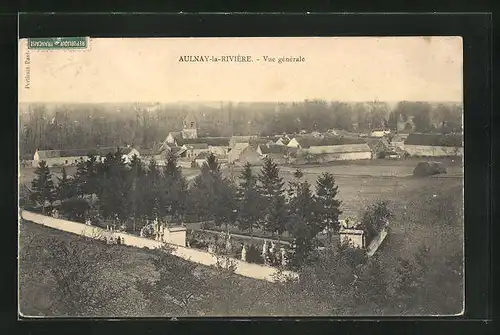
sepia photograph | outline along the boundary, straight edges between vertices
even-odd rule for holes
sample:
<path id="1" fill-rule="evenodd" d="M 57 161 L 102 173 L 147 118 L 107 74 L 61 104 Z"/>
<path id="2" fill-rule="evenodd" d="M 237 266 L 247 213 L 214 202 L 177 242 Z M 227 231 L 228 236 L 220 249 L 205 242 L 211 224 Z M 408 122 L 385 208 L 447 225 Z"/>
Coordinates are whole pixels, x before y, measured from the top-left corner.
<path id="1" fill-rule="evenodd" d="M 376 37 L 130 38 L 77 37 L 19 38 L 18 170 L 19 174 L 18 314 L 20 318 L 241 317 L 451 316 L 463 314 L 465 305 L 464 282 L 463 38 L 451 36 Z"/>

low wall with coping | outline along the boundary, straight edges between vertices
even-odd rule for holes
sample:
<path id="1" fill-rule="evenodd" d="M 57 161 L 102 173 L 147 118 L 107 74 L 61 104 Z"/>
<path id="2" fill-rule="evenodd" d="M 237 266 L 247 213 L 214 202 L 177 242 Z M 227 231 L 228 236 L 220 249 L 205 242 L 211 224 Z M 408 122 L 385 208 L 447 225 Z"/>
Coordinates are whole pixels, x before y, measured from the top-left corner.
<path id="1" fill-rule="evenodd" d="M 23 210 L 21 210 L 21 217 L 26 220 L 45 226 L 87 237 L 97 239 L 106 236 L 120 237 L 122 240 L 122 244 L 135 247 L 154 249 L 162 247 L 164 243 L 148 238 L 141 237 L 121 232 L 111 232 L 104 229 L 71 221 L 59 219 Z M 248 263 L 237 259 L 230 258 L 230 260 L 236 264 L 236 273 L 246 277 L 274 282 L 273 276 L 279 271 L 277 269 L 269 266 Z M 215 265 L 217 261 L 217 257 L 210 253 L 190 248 L 169 244 L 167 245 L 173 248 L 172 254 L 183 259 L 208 266 Z M 296 278 L 298 274 L 290 271 L 285 271 L 282 273 Z"/>

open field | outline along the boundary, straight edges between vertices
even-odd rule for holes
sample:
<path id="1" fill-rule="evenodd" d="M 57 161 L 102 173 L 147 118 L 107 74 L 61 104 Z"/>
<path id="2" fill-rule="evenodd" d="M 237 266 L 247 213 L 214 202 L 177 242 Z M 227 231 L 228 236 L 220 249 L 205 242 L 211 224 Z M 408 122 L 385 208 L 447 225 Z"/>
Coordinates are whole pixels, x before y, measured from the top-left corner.
<path id="1" fill-rule="evenodd" d="M 432 187 L 438 193 L 447 188 L 455 186 L 461 189 L 463 182 L 460 167 L 455 167 L 456 175 L 448 175 L 418 178 L 412 176 L 413 166 L 375 166 L 334 166 L 301 168 L 304 175 L 303 179 L 308 181 L 314 187 L 317 177 L 326 171 L 334 174 L 339 193 L 338 197 L 342 202 L 343 216 L 357 216 L 360 210 L 366 206 L 378 200 L 387 200 L 397 207 L 401 207 L 408 204 L 410 196 L 418 195 L 425 189 Z M 289 181 L 293 181 L 293 168 L 285 167 L 280 167 L 281 174 L 287 186 Z M 241 168 L 235 168 L 233 173 L 236 177 L 240 174 Z M 261 168 L 255 167 L 254 172 L 258 173 Z M 225 174 L 229 172 L 224 169 Z"/>

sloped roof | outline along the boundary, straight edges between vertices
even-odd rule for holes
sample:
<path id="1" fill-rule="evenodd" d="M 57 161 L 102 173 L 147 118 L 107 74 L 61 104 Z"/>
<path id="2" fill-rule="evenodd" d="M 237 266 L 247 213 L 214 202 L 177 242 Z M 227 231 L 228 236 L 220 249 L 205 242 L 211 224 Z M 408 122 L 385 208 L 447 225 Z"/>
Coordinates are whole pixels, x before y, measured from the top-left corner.
<path id="1" fill-rule="evenodd" d="M 279 145 L 273 144 L 275 145 L 260 145 L 259 147 L 262 154 L 285 154 L 289 153 L 291 148 L 286 147 L 286 146 Z"/>
<path id="2" fill-rule="evenodd" d="M 377 147 L 381 147 L 384 150 L 388 150 L 389 148 L 389 144 L 386 139 L 382 138 L 367 138 L 366 141 L 371 150 L 375 150 Z"/>
<path id="3" fill-rule="evenodd" d="M 234 147 L 228 154 L 228 159 L 231 160 L 237 160 L 242 151 L 251 146 L 247 143 L 236 143 Z"/>
<path id="4" fill-rule="evenodd" d="M 194 158 L 197 159 L 206 159 L 210 154 L 210 152 L 201 152 Z"/>
<path id="5" fill-rule="evenodd" d="M 282 144 L 286 146 L 290 141 L 289 139 L 282 137 L 277 140 L 276 141 L 276 142 L 281 141 Z"/>
<path id="6" fill-rule="evenodd" d="M 406 145 L 412 145 L 433 146 L 456 147 L 463 147 L 463 136 L 460 134 L 431 134 L 411 133 L 407 138 L 404 143 Z"/>
<path id="7" fill-rule="evenodd" d="M 206 143 L 193 143 L 191 144 L 185 144 L 184 146 L 188 149 L 208 149 L 208 144 Z"/>
<path id="8" fill-rule="evenodd" d="M 272 139 L 268 138 L 253 138 L 249 140 L 249 144 L 253 147 L 256 148 L 260 145 L 266 144 L 271 142 L 275 143 L 274 142 Z"/>
<path id="9" fill-rule="evenodd" d="M 370 147 L 365 142 L 360 144 L 346 144 L 342 145 L 322 146 L 313 146 L 309 148 L 309 151 L 316 154 L 322 154 L 343 153 L 366 152 L 371 152 Z"/>
<path id="10" fill-rule="evenodd" d="M 205 143 L 206 143 L 210 146 L 229 146 L 230 138 L 228 137 L 204 137 L 206 138 L 201 138 L 199 139 Z"/>
<path id="11" fill-rule="evenodd" d="M 309 148 L 313 146 L 333 146 L 337 145 L 356 144 L 366 144 L 365 141 L 358 139 L 354 138 L 336 137 L 332 137 L 318 138 L 310 136 L 298 136 L 294 138 L 300 145 L 303 148 Z"/>
<path id="12" fill-rule="evenodd" d="M 118 148 L 116 147 L 100 147 L 102 148 L 82 149 L 75 149 L 53 150 L 39 150 L 38 153 L 40 159 L 52 158 L 63 157 L 81 157 L 91 155 L 101 156 L 105 156 L 109 153 L 115 153 Z M 134 149 L 131 147 L 126 147 L 124 148 L 120 148 L 123 154 L 128 154 Z"/>

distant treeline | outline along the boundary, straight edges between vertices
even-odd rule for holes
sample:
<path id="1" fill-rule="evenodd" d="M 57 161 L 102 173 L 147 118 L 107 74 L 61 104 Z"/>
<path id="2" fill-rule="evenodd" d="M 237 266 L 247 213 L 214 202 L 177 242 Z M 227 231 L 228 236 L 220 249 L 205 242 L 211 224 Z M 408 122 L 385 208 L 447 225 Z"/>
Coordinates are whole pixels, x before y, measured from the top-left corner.
<path id="1" fill-rule="evenodd" d="M 63 105 L 31 104 L 20 108 L 20 146 L 22 155 L 32 155 L 36 149 L 91 148 L 98 146 L 113 146 L 132 144 L 142 147 L 152 147 L 155 142 L 163 141 L 170 131 L 179 130 L 186 115 L 192 114 L 198 122 L 199 136 L 223 136 L 256 134 L 265 135 L 298 132 L 302 130 L 309 131 L 325 131 L 332 128 L 351 131 L 364 132 L 379 128 L 389 128 L 394 130 L 398 127 L 419 132 L 444 131 L 442 132 L 460 131 L 462 123 L 462 105 L 450 103 L 433 104 L 425 102 L 401 102 L 392 108 L 385 102 L 359 103 L 329 102 L 317 100 L 292 103 L 225 103 L 206 105 L 157 104 L 152 106 L 133 104 L 83 104 Z"/>

